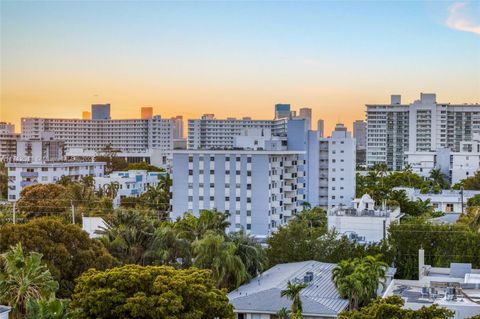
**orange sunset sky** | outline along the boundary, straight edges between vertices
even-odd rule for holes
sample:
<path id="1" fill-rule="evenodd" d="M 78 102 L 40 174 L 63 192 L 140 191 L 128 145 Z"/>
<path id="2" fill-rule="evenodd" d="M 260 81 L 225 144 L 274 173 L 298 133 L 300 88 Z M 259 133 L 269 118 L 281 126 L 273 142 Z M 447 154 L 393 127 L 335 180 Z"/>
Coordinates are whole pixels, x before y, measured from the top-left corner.
<path id="1" fill-rule="evenodd" d="M 205 113 L 214 113 L 218 118 L 250 116 L 261 119 L 272 119 L 274 103 L 290 103 L 295 110 L 301 107 L 312 107 L 314 124 L 319 117 L 326 121 L 326 132 L 330 131 L 336 122 L 344 122 L 349 128 L 354 120 L 364 118 L 365 104 L 388 102 L 390 94 L 402 94 L 402 101 L 410 103 L 422 92 L 437 93 L 437 101 L 455 103 L 480 102 L 480 25 L 478 21 L 480 6 L 478 1 L 466 2 L 241 2 L 23 2 L 1 1 L 0 120 L 17 124 L 18 132 L 20 119 L 27 116 L 77 118 L 94 103 L 111 103 L 113 118 L 140 117 L 140 106 L 153 106 L 154 113 L 166 117 L 183 115 L 185 119 L 198 117 Z"/>

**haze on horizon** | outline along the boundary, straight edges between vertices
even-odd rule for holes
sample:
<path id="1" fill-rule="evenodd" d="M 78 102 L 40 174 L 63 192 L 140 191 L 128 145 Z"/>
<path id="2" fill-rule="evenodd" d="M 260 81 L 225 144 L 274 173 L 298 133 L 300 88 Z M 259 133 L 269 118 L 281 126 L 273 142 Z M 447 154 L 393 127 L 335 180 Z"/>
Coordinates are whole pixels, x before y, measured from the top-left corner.
<path id="1" fill-rule="evenodd" d="M 312 107 L 314 120 L 324 118 L 327 134 L 339 120 L 349 127 L 354 120 L 364 118 L 365 103 L 388 103 L 390 94 L 402 94 L 402 102 L 409 103 L 418 98 L 421 92 L 437 93 L 438 101 L 457 103 L 480 102 L 480 1 L 458 2 L 239 2 L 183 2 L 65 1 L 61 2 L 27 1 L 0 1 L 0 120 L 16 123 L 18 132 L 20 118 L 29 116 L 77 118 L 94 103 L 111 103 L 113 118 L 139 118 L 140 106 L 153 106 L 155 113 L 167 117 L 183 114 L 185 119 L 196 118 L 205 113 L 213 113 L 219 118 L 248 116 L 265 119 L 272 118 L 274 103 L 291 103 L 293 109 Z"/>

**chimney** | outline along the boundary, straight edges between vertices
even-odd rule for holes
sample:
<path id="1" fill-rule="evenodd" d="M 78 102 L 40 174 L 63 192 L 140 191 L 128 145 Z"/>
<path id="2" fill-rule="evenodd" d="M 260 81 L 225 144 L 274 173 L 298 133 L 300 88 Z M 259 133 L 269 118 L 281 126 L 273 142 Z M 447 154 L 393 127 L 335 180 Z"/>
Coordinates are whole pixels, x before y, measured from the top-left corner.
<path id="1" fill-rule="evenodd" d="M 419 249 L 418 254 L 418 279 L 421 280 L 424 274 L 425 260 L 423 247 Z"/>

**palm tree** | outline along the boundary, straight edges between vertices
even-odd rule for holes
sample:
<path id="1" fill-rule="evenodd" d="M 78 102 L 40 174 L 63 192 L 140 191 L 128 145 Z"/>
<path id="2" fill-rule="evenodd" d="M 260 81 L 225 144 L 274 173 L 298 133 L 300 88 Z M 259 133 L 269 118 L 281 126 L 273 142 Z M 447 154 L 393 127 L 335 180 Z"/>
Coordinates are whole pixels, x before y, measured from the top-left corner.
<path id="1" fill-rule="evenodd" d="M 196 240 L 202 239 L 207 232 L 224 235 L 226 229 L 231 225 L 228 221 L 228 215 L 226 214 L 210 210 L 201 210 L 199 217 L 195 217 L 192 213 L 186 213 L 182 218 L 178 218 L 174 226 L 178 232 L 180 237 L 188 239 L 192 242 Z"/>
<path id="2" fill-rule="evenodd" d="M 235 254 L 236 249 L 235 244 L 225 241 L 224 236 L 212 233 L 208 233 L 204 238 L 193 243 L 194 255 L 194 266 L 206 269 L 211 269 L 213 277 L 217 282 L 217 287 L 235 289 L 248 279 L 248 274 L 240 257 Z"/>
<path id="3" fill-rule="evenodd" d="M 358 258 L 353 260 L 343 260 L 333 269 L 332 274 L 332 279 L 341 297 L 349 299 L 349 308 L 350 310 L 359 308 L 358 307 L 360 296 L 360 291 L 362 291 L 363 287 L 361 283 L 356 276 L 353 276 L 356 267 L 358 263 Z"/>
<path id="4" fill-rule="evenodd" d="M 117 196 L 120 185 L 118 182 L 111 182 L 109 183 L 104 185 L 103 188 L 106 196 L 112 200 Z"/>
<path id="5" fill-rule="evenodd" d="M 69 303 L 67 300 L 61 300 L 54 298 L 49 299 L 29 300 L 27 304 L 27 313 L 24 319 L 71 319 L 78 318 L 74 312 L 69 311 L 68 307 Z"/>
<path id="6" fill-rule="evenodd" d="M 13 308 L 13 318 L 23 318 L 26 312 L 26 308 L 28 300 L 36 300 L 52 296 L 58 290 L 58 284 L 53 278 L 49 270 L 41 261 L 42 255 L 38 253 L 32 252 L 25 256 L 22 246 L 19 242 L 18 244 L 5 253 L 0 256 L 0 303 L 5 303 Z"/>
<path id="7" fill-rule="evenodd" d="M 186 239 L 180 238 L 171 224 L 164 224 L 155 230 L 152 243 L 146 253 L 146 259 L 152 262 L 152 264 L 173 265 L 177 265 L 181 259 L 181 266 L 190 266 L 191 262 L 191 249 L 190 242 Z"/>
<path id="8" fill-rule="evenodd" d="M 232 233 L 228 235 L 228 241 L 233 243 L 236 247 L 235 251 L 235 255 L 239 256 L 245 266 L 247 272 L 250 278 L 252 278 L 258 275 L 266 268 L 267 262 L 267 258 L 265 252 L 259 243 L 256 242 L 255 239 L 247 234 L 242 230 L 241 231 Z"/>
<path id="9" fill-rule="evenodd" d="M 292 315 L 301 314 L 303 310 L 302 305 L 300 293 L 303 289 L 307 287 L 307 283 L 300 283 L 296 284 L 291 282 L 292 281 L 288 281 L 286 289 L 281 291 L 281 297 L 286 297 L 292 300 L 291 311 Z"/>
<path id="10" fill-rule="evenodd" d="M 290 311 L 285 307 L 282 308 L 278 311 L 277 311 L 276 315 L 278 319 L 288 319 L 289 317 L 289 315 Z"/>
<path id="11" fill-rule="evenodd" d="M 367 288 L 367 297 L 372 298 L 376 298 L 376 292 L 380 285 L 384 290 L 385 286 L 385 278 L 388 265 L 377 258 L 372 256 L 367 256 L 362 259 L 361 265 L 362 269 L 361 271 L 365 273 L 368 277 L 366 286 Z"/>
<path id="12" fill-rule="evenodd" d="M 446 182 L 444 174 L 442 173 L 440 169 L 432 169 L 430 172 L 430 178 L 432 181 L 434 187 L 437 186 L 443 189 L 444 188 L 446 187 Z"/>

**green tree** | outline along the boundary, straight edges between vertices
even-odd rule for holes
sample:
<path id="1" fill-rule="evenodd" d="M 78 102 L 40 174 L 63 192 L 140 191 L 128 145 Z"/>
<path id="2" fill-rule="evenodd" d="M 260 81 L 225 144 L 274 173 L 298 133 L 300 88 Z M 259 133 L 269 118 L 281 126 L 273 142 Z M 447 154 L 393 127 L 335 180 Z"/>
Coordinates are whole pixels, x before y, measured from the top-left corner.
<path id="1" fill-rule="evenodd" d="M 448 183 L 447 179 L 440 169 L 436 168 L 437 169 L 432 169 L 429 176 L 432 182 L 432 186 L 434 187 L 438 187 L 441 189 L 447 188 L 448 187 Z"/>
<path id="2" fill-rule="evenodd" d="M 208 232 L 218 234 L 225 235 L 225 230 L 231 225 L 228 221 L 228 215 L 223 213 L 208 210 L 204 210 L 199 212 L 199 218 L 190 213 L 186 213 L 182 218 L 177 218 L 174 226 L 180 237 L 188 239 L 191 242 L 201 239 Z"/>
<path id="3" fill-rule="evenodd" d="M 139 264 L 144 265 L 146 254 L 153 240 L 154 234 L 156 227 L 156 223 L 151 217 L 148 211 L 117 209 L 107 221 L 109 227 L 101 232 L 102 236 L 100 240 L 111 254 L 124 264 Z"/>
<path id="4" fill-rule="evenodd" d="M 301 295 L 300 296 L 301 290 L 302 290 L 307 287 L 307 283 L 299 283 L 297 284 L 290 281 L 288 281 L 286 289 L 281 291 L 281 297 L 286 297 L 292 300 L 291 311 L 291 315 L 296 315 L 301 314 L 303 310 L 302 306 Z"/>
<path id="5" fill-rule="evenodd" d="M 12 307 L 13 318 L 23 318 L 26 313 L 27 303 L 31 299 L 36 300 L 42 298 L 49 297 L 54 294 L 58 287 L 58 283 L 54 281 L 49 269 L 42 263 L 42 255 L 33 251 L 26 256 L 23 250 L 22 246 L 19 242 L 16 246 L 12 246 L 8 251 L 0 256 L 0 304 L 6 304 Z"/>
<path id="6" fill-rule="evenodd" d="M 248 273 L 242 260 L 236 253 L 237 246 L 231 242 L 226 242 L 224 236 L 211 233 L 207 233 L 202 239 L 198 240 L 193 243 L 194 258 L 194 265 L 199 268 L 210 269 L 218 287 L 223 288 L 235 289 L 248 279 Z"/>
<path id="7" fill-rule="evenodd" d="M 149 264 L 160 265 L 173 265 L 190 266 L 192 258 L 192 250 L 190 242 L 186 239 L 180 237 L 173 227 L 171 223 L 164 223 L 155 230 L 152 242 L 146 253 L 146 259 Z"/>
<path id="8" fill-rule="evenodd" d="M 474 176 L 469 177 L 460 181 L 459 183 L 455 184 L 453 188 L 455 189 L 459 189 L 462 187 L 466 190 L 480 190 L 480 171 L 477 171 Z"/>
<path id="9" fill-rule="evenodd" d="M 448 319 L 454 316 L 454 311 L 439 307 L 435 304 L 428 307 L 423 307 L 417 310 L 403 309 L 404 301 L 400 296 L 392 296 L 383 299 L 379 298 L 373 301 L 372 303 L 357 310 L 345 311 L 339 314 L 339 319 L 419 319 Z"/>
<path id="10" fill-rule="evenodd" d="M 480 206 L 480 194 L 478 194 L 468 199 L 467 203 L 467 207 L 478 206 Z"/>
<path id="11" fill-rule="evenodd" d="M 154 211 L 158 214 L 159 218 L 163 220 L 167 218 L 167 214 L 170 209 L 170 205 L 171 195 L 170 188 L 172 184 L 172 181 L 169 175 L 163 175 L 159 177 L 159 181 L 155 187 L 151 186 L 148 187 L 146 192 L 141 195 L 139 200 L 142 206 L 146 207 Z"/>
<path id="12" fill-rule="evenodd" d="M 168 266 L 148 266 L 129 265 L 118 268 L 114 268 L 106 271 L 89 270 L 79 277 L 72 303 L 73 307 L 80 308 L 85 319 L 93 319 L 100 318 L 107 319 L 122 318 L 126 319 L 141 318 L 147 319 L 166 318 L 196 318 L 200 319 L 223 318 L 233 318 L 233 311 L 225 291 L 216 289 L 210 271 L 191 268 L 182 270 L 178 270 Z"/>
<path id="13" fill-rule="evenodd" d="M 123 159 L 118 157 L 119 150 L 114 149 L 110 143 L 102 150 L 99 156 L 95 157 L 95 161 L 100 162 L 105 162 L 106 164 L 105 170 L 105 174 L 109 174 L 115 171 L 123 171 L 128 166 L 127 162 Z"/>
<path id="14" fill-rule="evenodd" d="M 6 166 L 5 163 L 1 162 L 0 163 L 0 199 L 6 199 L 8 195 L 8 171 Z"/>
<path id="15" fill-rule="evenodd" d="M 90 268 L 105 269 L 114 266 L 116 262 L 100 242 L 89 238 L 87 233 L 81 230 L 77 225 L 65 224 L 57 219 L 44 217 L 45 218 L 37 218 L 25 224 L 10 224 L 2 226 L 0 230 L 0 251 L 4 252 L 8 250 L 10 246 L 21 243 L 26 252 L 38 252 L 43 255 L 43 259 L 54 278 L 60 285 L 60 289 L 57 294 L 61 297 L 69 297 L 74 288 L 74 280 L 82 273 Z"/>
<path id="16" fill-rule="evenodd" d="M 57 299 L 53 297 L 48 298 L 50 299 L 41 299 L 37 300 L 29 299 L 27 305 L 27 311 L 25 319 L 74 319 L 78 318 L 79 314 L 75 311 L 69 309 L 69 301 L 65 300 Z"/>
<path id="17" fill-rule="evenodd" d="M 36 184 L 24 188 L 20 194 L 20 198 L 17 202 L 17 207 L 20 211 L 24 211 L 30 216 L 34 216 L 39 214 L 62 213 L 70 209 L 71 205 L 70 199 L 68 197 L 68 190 L 65 186 L 58 184 Z"/>
<path id="18" fill-rule="evenodd" d="M 232 233 L 228 235 L 227 240 L 235 245 L 235 255 L 239 257 L 242 261 L 248 274 L 249 279 L 255 277 L 261 273 L 265 269 L 267 265 L 267 258 L 264 250 L 260 244 L 256 242 L 254 238 L 248 235 L 242 230 L 241 231 Z"/>
<path id="19" fill-rule="evenodd" d="M 282 308 L 278 311 L 277 311 L 276 315 L 278 319 L 289 319 L 289 317 L 290 311 L 285 307 Z"/>
<path id="20" fill-rule="evenodd" d="M 166 171 L 164 169 L 150 164 L 144 161 L 137 163 L 129 163 L 125 169 L 124 170 L 124 171 L 133 170 L 145 170 L 149 172 L 162 172 Z"/>

